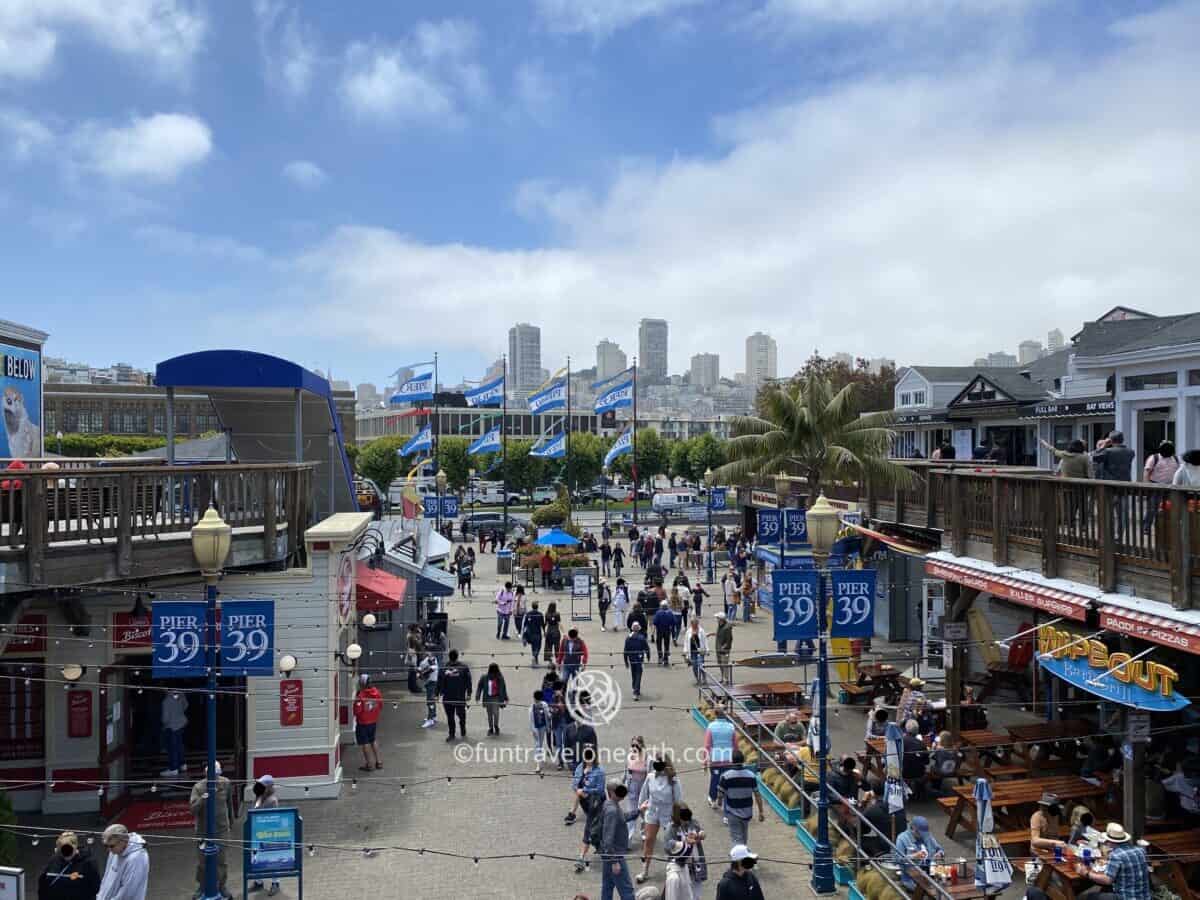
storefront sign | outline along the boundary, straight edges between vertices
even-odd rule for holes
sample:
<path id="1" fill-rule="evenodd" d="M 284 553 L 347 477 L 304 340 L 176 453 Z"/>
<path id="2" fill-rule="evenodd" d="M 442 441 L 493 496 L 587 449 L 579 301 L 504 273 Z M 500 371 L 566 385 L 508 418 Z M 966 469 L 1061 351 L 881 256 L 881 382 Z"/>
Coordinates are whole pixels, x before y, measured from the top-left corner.
<path id="1" fill-rule="evenodd" d="M 278 876 L 300 875 L 303 856 L 301 851 L 302 833 L 302 820 L 295 808 L 248 809 L 244 830 L 244 876 L 245 880 L 260 879 L 264 876 Z"/>
<path id="2" fill-rule="evenodd" d="M 772 574 L 772 588 L 774 640 L 778 641 L 815 639 L 818 635 L 817 600 L 820 588 L 820 575 L 815 572 L 776 569 Z"/>
<path id="3" fill-rule="evenodd" d="M 850 570 L 830 571 L 833 596 L 833 610 L 830 625 L 830 635 L 835 638 L 871 638 L 874 633 L 874 602 L 876 594 L 876 571 L 872 569 Z"/>
<path id="4" fill-rule="evenodd" d="M 1083 690 L 1112 702 L 1147 711 L 1174 711 L 1190 704 L 1190 700 L 1174 692 L 1179 675 L 1169 667 L 1149 659 L 1132 660 L 1130 653 L 1110 652 L 1102 642 L 1094 639 L 1082 640 L 1070 632 L 1050 626 L 1042 626 L 1038 631 L 1038 661 L 1042 668 Z"/>
<path id="5" fill-rule="evenodd" d="M 139 616 L 134 616 L 130 613 L 112 613 L 112 639 L 114 648 L 143 648 L 151 646 L 151 619 L 149 615 Z"/>
<path id="6" fill-rule="evenodd" d="M 929 413 L 903 414 L 895 415 L 894 420 L 895 424 L 900 425 L 908 425 L 932 423 L 943 423 L 948 421 L 948 414 L 944 412 L 939 413 Z"/>
<path id="7" fill-rule="evenodd" d="M 1102 609 L 1099 622 L 1100 627 L 1106 630 L 1129 635 L 1150 642 L 1179 649 L 1192 654 L 1200 654 L 1200 636 L 1190 628 L 1186 630 L 1166 622 L 1160 624 L 1130 617 L 1119 612 Z"/>
<path id="8" fill-rule="evenodd" d="M 778 506 L 778 500 L 775 492 L 753 489 L 750 493 L 750 505 L 757 507 L 769 507 L 773 508 Z"/>
<path id="9" fill-rule="evenodd" d="M 1115 413 L 1115 400 L 1109 399 L 1102 400 L 1084 400 L 1072 402 L 1068 401 L 1036 404 L 1033 409 L 1033 417 L 1053 417 L 1099 415 L 1111 415 Z"/>
<path id="10" fill-rule="evenodd" d="M 777 509 L 759 509 L 757 513 L 757 519 L 756 538 L 759 543 L 779 543 L 781 530 L 781 512 Z"/>
<path id="11" fill-rule="evenodd" d="M 304 714 L 303 701 L 303 681 L 299 679 L 285 679 L 280 681 L 280 726 L 285 727 L 294 727 L 303 725 Z"/>
<path id="12" fill-rule="evenodd" d="M 273 600 L 225 600 L 221 606 L 220 664 L 222 675 L 269 676 L 274 674 L 275 605 Z"/>
<path id="13" fill-rule="evenodd" d="M 28 653 L 42 653 L 46 651 L 47 645 L 47 616 L 43 614 L 29 614 L 22 617 L 16 625 L 12 626 L 10 639 L 3 653 L 7 654 Z"/>
<path id="14" fill-rule="evenodd" d="M 154 678 L 187 678 L 206 675 L 205 633 L 206 629 L 206 601 L 160 601 L 152 606 L 152 635 L 153 645 L 152 672 Z"/>
<path id="15" fill-rule="evenodd" d="M 75 689 L 67 691 L 68 728 L 68 738 L 91 738 L 93 731 L 93 696 L 91 691 L 86 689 Z"/>
<path id="16" fill-rule="evenodd" d="M 1086 621 L 1089 600 L 1083 597 L 1076 598 L 1063 592 L 1048 588 L 1044 588 L 1012 578 L 1000 576 L 995 577 L 975 572 L 960 566 L 950 566 L 934 560 L 928 560 L 925 567 L 927 574 L 990 594 L 1029 607 L 1042 610 L 1053 615 L 1080 621 Z"/>

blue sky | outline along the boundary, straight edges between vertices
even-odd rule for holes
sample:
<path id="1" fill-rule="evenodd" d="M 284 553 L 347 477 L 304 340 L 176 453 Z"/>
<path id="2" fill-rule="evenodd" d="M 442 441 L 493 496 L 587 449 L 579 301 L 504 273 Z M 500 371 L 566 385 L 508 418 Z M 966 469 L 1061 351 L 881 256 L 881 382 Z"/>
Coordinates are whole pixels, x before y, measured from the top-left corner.
<path id="1" fill-rule="evenodd" d="M 51 331 L 50 353 L 100 363 L 120 360 L 142 365 L 203 347 L 240 346 L 276 353 L 355 381 L 381 379 L 400 364 L 442 352 L 445 381 L 475 375 L 504 349 L 507 325 L 522 319 L 542 325 L 544 364 L 554 368 L 565 354 L 591 365 L 597 338 L 610 337 L 634 353 L 638 318 L 659 315 L 671 321 L 671 367 L 682 371 L 693 352 L 719 352 L 724 376 L 743 369 L 743 337 L 760 328 L 780 339 L 781 368 L 794 368 L 815 348 L 929 363 L 958 363 L 1079 322 L 1120 302 L 1165 313 L 1192 310 L 1198 263 L 1190 237 L 1200 188 L 1195 175 L 1200 4 L 1066 0 L 520 0 L 468 2 L 339 5 L 268 0 L 13 0 L 0 8 L 0 234 L 7 301 L 0 315 Z"/>

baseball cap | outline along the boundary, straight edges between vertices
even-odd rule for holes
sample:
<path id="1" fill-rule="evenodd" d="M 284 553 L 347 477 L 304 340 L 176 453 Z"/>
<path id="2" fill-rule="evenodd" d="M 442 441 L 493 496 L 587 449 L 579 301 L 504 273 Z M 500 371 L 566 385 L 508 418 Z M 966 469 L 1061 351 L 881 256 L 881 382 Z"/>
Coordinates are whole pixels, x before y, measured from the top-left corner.
<path id="1" fill-rule="evenodd" d="M 928 820 L 923 816 L 917 816 L 912 819 L 912 824 L 915 830 L 923 834 L 930 831 Z"/>
<path id="2" fill-rule="evenodd" d="M 758 859 L 757 854 L 752 853 L 746 844 L 737 844 L 732 847 L 730 851 L 730 860 L 733 862 L 740 862 L 749 859 L 754 860 Z"/>
<path id="3" fill-rule="evenodd" d="M 266 774 L 256 779 L 258 782 L 266 786 L 270 786 L 274 784 L 274 780 L 273 776 L 269 774 Z"/>

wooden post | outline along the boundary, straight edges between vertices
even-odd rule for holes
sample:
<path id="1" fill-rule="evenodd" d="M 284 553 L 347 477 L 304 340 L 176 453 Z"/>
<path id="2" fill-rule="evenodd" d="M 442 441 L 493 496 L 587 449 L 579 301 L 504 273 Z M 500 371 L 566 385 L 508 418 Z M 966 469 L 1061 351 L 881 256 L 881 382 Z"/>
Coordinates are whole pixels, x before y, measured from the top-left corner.
<path id="1" fill-rule="evenodd" d="M 934 483 L 933 479 L 934 475 L 932 469 L 926 469 L 917 477 L 923 477 L 925 485 L 925 527 L 932 528 L 936 527 L 936 517 Z"/>
<path id="2" fill-rule="evenodd" d="M 1048 578 L 1057 577 L 1059 568 L 1057 535 L 1058 523 L 1057 485 L 1054 479 L 1047 477 L 1039 480 L 1038 488 L 1041 526 L 1042 530 L 1042 574 Z"/>
<path id="3" fill-rule="evenodd" d="M 893 495 L 894 509 L 894 521 L 898 524 L 903 523 L 904 519 L 905 495 L 904 489 L 898 485 L 894 489 Z"/>
<path id="4" fill-rule="evenodd" d="M 1191 592 L 1191 578 L 1189 497 L 1184 491 L 1173 491 L 1169 496 L 1170 545 L 1168 549 L 1171 579 L 1171 593 L 1172 605 L 1177 609 L 1192 609 Z"/>
<path id="5" fill-rule="evenodd" d="M 117 518 L 117 571 L 120 576 L 128 576 L 132 570 L 132 533 L 134 512 L 133 507 L 133 473 L 123 472 L 118 477 L 116 510 Z"/>
<path id="6" fill-rule="evenodd" d="M 1133 734 L 1127 734 L 1130 752 L 1122 755 L 1123 759 L 1122 783 L 1123 807 L 1123 818 L 1125 827 L 1135 839 L 1140 839 L 1145 831 L 1146 797 L 1145 793 L 1146 775 L 1144 767 L 1146 745 L 1140 740 L 1132 740 Z M 1131 709 L 1126 715 L 1131 718 L 1134 714 Z"/>
<path id="7" fill-rule="evenodd" d="M 275 547 L 277 535 L 277 520 L 276 511 L 277 482 L 281 475 L 278 471 L 263 471 L 263 542 L 264 560 L 275 560 Z M 282 477 L 287 478 L 286 472 Z"/>
<path id="8" fill-rule="evenodd" d="M 1115 498 L 1113 492 L 1104 480 L 1095 481 L 1097 526 L 1099 544 L 1098 573 L 1098 586 L 1105 591 L 1114 591 L 1116 587 L 1115 568 L 1116 570 L 1114 525 L 1112 504 Z"/>
<path id="9" fill-rule="evenodd" d="M 992 492 L 992 520 L 993 562 L 998 565 L 1005 565 L 1009 562 L 1008 545 L 1008 535 L 1009 527 L 1007 503 L 1008 483 L 1001 478 L 993 476 L 991 480 Z"/>
<path id="10" fill-rule="evenodd" d="M 965 512 L 963 505 L 962 477 L 953 471 L 948 474 L 949 479 L 948 502 L 950 506 L 949 517 L 952 553 L 956 556 L 963 556 L 966 552 L 966 535 Z"/>
<path id="11" fill-rule="evenodd" d="M 36 476 L 24 480 L 24 489 L 19 492 L 24 495 L 23 524 L 25 536 L 27 575 L 29 582 L 34 585 L 41 584 L 44 579 L 44 562 L 47 539 L 46 479 Z"/>

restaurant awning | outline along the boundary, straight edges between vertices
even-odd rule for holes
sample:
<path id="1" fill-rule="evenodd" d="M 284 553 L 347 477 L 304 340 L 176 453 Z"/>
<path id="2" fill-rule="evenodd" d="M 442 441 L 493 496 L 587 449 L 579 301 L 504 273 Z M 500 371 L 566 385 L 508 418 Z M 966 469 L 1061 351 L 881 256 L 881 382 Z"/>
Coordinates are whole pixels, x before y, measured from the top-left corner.
<path id="1" fill-rule="evenodd" d="M 1106 595 L 1100 599 L 1100 627 L 1108 631 L 1124 634 L 1150 642 L 1200 655 L 1200 611 L 1190 610 L 1175 610 L 1164 604 L 1138 598 L 1118 595 Z"/>
<path id="2" fill-rule="evenodd" d="M 1068 590 L 1062 581 L 1046 579 L 1036 573 L 1012 568 L 1001 569 L 980 560 L 938 552 L 926 557 L 926 574 L 982 591 L 1018 604 L 1077 621 L 1085 621 L 1091 602 L 1099 596 L 1099 591 L 1093 596 Z"/>
<path id="3" fill-rule="evenodd" d="M 404 595 L 408 585 L 408 580 L 378 568 L 371 568 L 359 560 L 357 567 L 357 576 L 356 605 L 359 612 L 374 612 L 400 609 L 403 604 Z"/>

